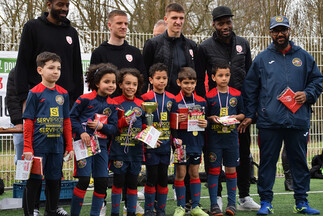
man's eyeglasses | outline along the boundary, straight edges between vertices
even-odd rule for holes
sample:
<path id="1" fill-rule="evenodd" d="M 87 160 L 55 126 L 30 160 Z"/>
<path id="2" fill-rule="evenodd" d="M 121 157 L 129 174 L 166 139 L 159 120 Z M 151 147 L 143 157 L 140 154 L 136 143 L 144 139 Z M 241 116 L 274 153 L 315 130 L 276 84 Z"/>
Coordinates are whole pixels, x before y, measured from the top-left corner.
<path id="1" fill-rule="evenodd" d="M 290 28 L 284 28 L 280 29 L 273 29 L 269 32 L 271 32 L 273 36 L 277 36 L 280 32 L 281 33 L 285 35 L 288 33 L 289 29 Z"/>

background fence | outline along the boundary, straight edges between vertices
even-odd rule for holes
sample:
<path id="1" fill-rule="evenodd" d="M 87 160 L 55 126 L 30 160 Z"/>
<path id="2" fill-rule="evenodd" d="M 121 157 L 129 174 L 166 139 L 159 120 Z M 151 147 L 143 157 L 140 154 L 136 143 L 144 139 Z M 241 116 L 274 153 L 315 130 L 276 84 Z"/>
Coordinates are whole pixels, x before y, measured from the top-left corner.
<path id="1" fill-rule="evenodd" d="M 12 187 L 14 180 L 15 171 L 14 158 L 14 148 L 11 134 L 0 135 L 0 178 L 4 180 L 5 183 L 5 187 Z M 323 145 L 322 143 L 323 127 L 323 101 L 322 95 L 313 107 L 313 111 L 311 123 L 310 136 L 308 146 L 308 152 L 307 156 L 309 165 L 314 155 L 321 153 Z M 321 71 L 323 68 L 323 37 L 298 37 L 291 39 L 298 45 L 299 45 L 309 52 L 315 59 Z M 81 48 L 83 53 L 89 53 L 103 42 L 109 38 L 109 34 L 107 32 L 87 31 L 79 31 Z M 0 51 L 18 51 L 21 29 L 0 27 Z M 270 44 L 271 40 L 269 36 L 244 36 L 250 42 L 250 46 L 253 58 L 260 52 L 264 50 Z M 127 40 L 130 44 L 139 48 L 142 50 L 145 41 L 153 36 L 152 34 L 146 33 L 128 33 Z M 252 138 L 251 143 L 251 150 L 255 162 L 259 163 L 259 155 L 256 136 L 257 132 L 255 125 L 252 125 L 251 130 L 251 134 Z M 64 165 L 63 171 L 65 179 L 72 179 L 73 169 L 73 162 L 69 162 Z M 209 37 L 208 35 L 185 35 L 189 38 L 199 43 Z M 280 158 L 277 167 L 277 176 L 283 176 L 283 171 Z M 172 173 L 172 167 L 169 172 Z M 255 173 L 257 174 L 257 169 Z"/>

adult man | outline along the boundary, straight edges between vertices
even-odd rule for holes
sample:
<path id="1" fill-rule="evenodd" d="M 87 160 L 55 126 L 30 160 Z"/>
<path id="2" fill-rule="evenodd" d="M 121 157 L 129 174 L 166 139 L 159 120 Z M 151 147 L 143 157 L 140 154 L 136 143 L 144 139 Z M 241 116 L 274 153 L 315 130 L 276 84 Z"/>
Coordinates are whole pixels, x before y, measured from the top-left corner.
<path id="1" fill-rule="evenodd" d="M 208 81 L 209 89 L 215 88 L 216 84 L 211 78 L 212 66 L 219 60 L 224 60 L 230 63 L 231 71 L 231 76 L 229 86 L 241 91 L 244 79 L 246 74 L 249 69 L 252 62 L 249 44 L 248 41 L 241 37 L 235 35 L 235 34 L 232 30 L 233 26 L 232 17 L 233 15 L 230 8 L 223 6 L 219 6 L 214 9 L 212 13 L 213 19 L 213 26 L 215 29 L 213 36 L 202 42 L 199 46 L 197 58 L 198 58 L 196 68 L 198 77 L 197 94 L 204 96 L 206 91 L 204 86 L 205 76 L 205 72 L 206 70 L 209 78 Z M 257 210 L 261 207 L 249 196 L 249 191 L 250 185 L 249 181 L 250 175 L 250 161 L 249 157 L 250 153 L 250 131 L 248 127 L 245 133 L 239 133 L 239 144 L 240 164 L 237 168 L 237 183 L 239 190 L 239 198 L 237 208 L 239 210 Z M 221 202 L 219 206 L 221 207 Z"/>
<path id="2" fill-rule="evenodd" d="M 164 20 L 163 19 L 159 19 L 161 20 L 158 20 L 154 26 L 153 33 L 153 35 L 154 37 L 159 35 L 165 32 L 166 28 L 166 24 Z"/>
<path id="3" fill-rule="evenodd" d="M 21 38 L 16 67 L 15 82 L 17 93 L 21 101 L 26 100 L 29 88 L 30 89 L 41 81 L 41 79 L 36 69 L 36 56 L 43 51 L 53 52 L 60 56 L 62 60 L 61 76 L 57 83 L 69 92 L 71 106 L 74 102 L 83 92 L 83 77 L 80 50 L 78 34 L 76 30 L 71 26 L 70 22 L 66 17 L 69 11 L 69 0 L 48 0 L 47 3 L 48 12 L 46 12 L 39 18 L 28 21 L 24 26 Z"/>
<path id="4" fill-rule="evenodd" d="M 320 211 L 314 209 L 309 206 L 306 197 L 309 189 L 310 177 L 306 159 L 307 143 L 309 136 L 310 119 L 312 110 L 311 105 L 315 103 L 322 91 L 322 83 L 323 77 L 318 68 L 312 56 L 289 40 L 290 32 L 290 26 L 287 18 L 281 15 L 271 18 L 270 25 L 270 35 L 273 41 L 266 50 L 260 53 L 255 59 L 246 77 L 244 85 L 246 106 L 246 118 L 239 127 L 242 130 L 254 120 L 257 112 L 257 128 L 260 130 L 258 136 L 260 152 L 260 161 L 258 187 L 258 191 L 261 201 L 261 207 L 257 214 L 260 215 L 266 215 L 272 213 L 273 209 L 271 203 L 273 199 L 273 193 L 272 188 L 275 180 L 276 166 L 283 140 L 285 145 L 293 180 L 295 204 L 294 212 L 305 214 L 320 214 Z M 287 97 L 287 101 L 294 100 L 296 107 L 301 106 L 295 113 L 284 105 L 286 96 L 281 94 L 287 90 L 295 91 L 295 95 Z"/>
<path id="5" fill-rule="evenodd" d="M 178 71 L 183 67 L 190 67 L 195 68 L 194 59 L 196 52 L 196 43 L 184 37 L 182 30 L 184 22 L 184 10 L 182 6 L 176 3 L 171 3 L 165 8 L 166 14 L 164 20 L 167 26 L 167 29 L 164 33 L 146 41 L 143 51 L 143 55 L 146 68 L 148 72 L 151 65 L 159 62 L 168 65 L 168 72 L 169 82 L 166 90 L 176 95 L 179 93 L 180 89 L 176 82 L 177 78 Z"/>
<path id="6" fill-rule="evenodd" d="M 62 59 L 61 70 L 61 76 L 57 83 L 68 91 L 70 100 L 70 108 L 74 102 L 83 92 L 83 76 L 79 40 L 77 32 L 71 25 L 69 20 L 66 18 L 69 11 L 69 0 L 48 0 L 47 3 L 48 12 L 46 12 L 41 16 L 36 19 L 32 19 L 25 24 L 23 30 L 21 37 L 14 78 L 15 85 L 19 99 L 21 103 L 25 102 L 29 90 L 42 81 L 41 78 L 37 71 L 36 60 L 37 55 L 42 52 L 47 51 L 56 53 Z M 56 214 L 59 215 L 68 215 L 64 209 L 58 207 Z M 35 194 L 40 194 L 39 191 L 35 191 Z"/>
<path id="7" fill-rule="evenodd" d="M 127 41 L 125 40 L 127 32 L 128 26 L 128 19 L 127 15 L 124 11 L 118 10 L 114 10 L 109 13 L 108 18 L 108 27 L 110 31 L 110 37 L 108 41 L 104 41 L 101 45 L 94 50 L 91 57 L 90 64 L 111 63 L 118 67 L 118 69 L 125 68 L 136 68 L 144 75 L 144 79 L 148 82 L 147 80 L 143 58 L 139 49 L 133 46 L 129 45 Z M 146 85 L 143 91 L 147 90 Z"/>

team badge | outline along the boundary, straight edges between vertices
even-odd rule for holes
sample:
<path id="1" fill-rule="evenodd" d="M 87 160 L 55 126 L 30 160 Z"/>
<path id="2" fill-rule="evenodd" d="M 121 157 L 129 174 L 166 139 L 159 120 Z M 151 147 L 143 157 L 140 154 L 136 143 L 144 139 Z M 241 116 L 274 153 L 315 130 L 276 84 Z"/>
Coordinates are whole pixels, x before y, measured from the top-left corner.
<path id="1" fill-rule="evenodd" d="M 236 51 L 240 53 L 240 51 L 241 53 L 243 49 L 241 45 L 236 45 Z"/>
<path id="2" fill-rule="evenodd" d="M 62 95 L 57 95 L 55 98 L 56 102 L 60 105 L 63 105 L 64 103 L 64 99 Z"/>
<path id="3" fill-rule="evenodd" d="M 82 159 L 77 162 L 77 166 L 80 168 L 84 168 L 85 167 L 87 163 L 86 159 Z"/>
<path id="4" fill-rule="evenodd" d="M 298 67 L 302 66 L 302 62 L 300 58 L 294 58 L 292 61 L 293 65 L 297 67 Z"/>
<path id="5" fill-rule="evenodd" d="M 128 62 L 132 62 L 133 60 L 133 56 L 131 54 L 127 54 L 126 57 L 126 58 Z"/>
<path id="6" fill-rule="evenodd" d="M 194 57 L 194 54 L 192 49 L 189 49 L 189 52 L 192 58 Z"/>
<path id="7" fill-rule="evenodd" d="M 108 118 L 110 116 L 112 112 L 110 108 L 106 108 L 103 110 L 103 114 L 107 116 Z"/>
<path id="8" fill-rule="evenodd" d="M 229 103 L 231 107 L 236 107 L 237 103 L 237 98 L 234 97 L 230 99 Z"/>
<path id="9" fill-rule="evenodd" d="M 211 162 L 215 162 L 217 157 L 215 153 L 211 152 L 209 155 L 209 161 Z"/>
<path id="10" fill-rule="evenodd" d="M 113 162 L 114 166 L 114 167 L 119 168 L 121 168 L 123 165 L 123 161 L 115 161 Z"/>
<path id="11" fill-rule="evenodd" d="M 73 40 L 72 42 L 72 37 L 68 36 L 66 36 L 66 41 L 70 44 L 72 44 Z"/>
<path id="12" fill-rule="evenodd" d="M 278 16 L 274 19 L 278 22 L 283 22 L 283 17 L 282 16 Z"/>
<path id="13" fill-rule="evenodd" d="M 167 110 L 170 111 L 171 111 L 172 105 L 172 101 L 168 101 L 167 104 Z"/>
<path id="14" fill-rule="evenodd" d="M 135 116 L 138 117 L 140 117 L 142 114 L 142 110 L 138 107 L 134 107 L 133 110 L 135 112 Z"/>

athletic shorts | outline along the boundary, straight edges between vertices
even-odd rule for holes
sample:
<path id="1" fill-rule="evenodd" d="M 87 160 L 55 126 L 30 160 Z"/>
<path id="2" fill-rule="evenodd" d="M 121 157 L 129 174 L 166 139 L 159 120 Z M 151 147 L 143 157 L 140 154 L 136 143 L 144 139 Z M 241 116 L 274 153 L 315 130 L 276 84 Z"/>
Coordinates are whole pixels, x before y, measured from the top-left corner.
<path id="1" fill-rule="evenodd" d="M 186 155 L 186 162 L 182 163 L 177 163 L 175 164 L 182 165 L 190 165 L 190 164 L 194 165 L 198 165 L 200 164 L 202 159 L 201 154 L 190 154 Z"/>
<path id="2" fill-rule="evenodd" d="M 155 165 L 162 164 L 169 165 L 170 163 L 170 154 L 160 154 L 152 152 L 147 152 L 149 153 L 145 153 L 145 157 L 146 161 L 143 163 L 146 165 Z"/>
<path id="3" fill-rule="evenodd" d="M 141 168 L 142 162 L 134 161 L 110 161 L 110 170 L 114 173 L 119 175 L 129 173 L 135 175 L 139 175 Z"/>
<path id="4" fill-rule="evenodd" d="M 108 154 L 107 150 L 102 148 L 100 153 L 90 157 L 76 161 L 75 160 L 74 169 L 74 177 L 86 176 L 89 177 L 92 175 L 93 178 L 100 177 L 108 177 L 108 164 L 109 166 Z"/>
<path id="5" fill-rule="evenodd" d="M 239 148 L 237 144 L 236 147 L 228 148 L 221 148 L 213 149 L 210 153 L 208 150 L 206 157 L 208 161 L 207 163 L 209 167 L 221 167 L 222 161 L 223 158 L 223 165 L 226 167 L 235 167 L 239 166 L 239 159 L 240 161 L 239 154 Z"/>
<path id="6" fill-rule="evenodd" d="M 40 153 L 34 152 L 34 156 L 42 157 L 43 165 L 43 173 L 45 177 L 45 179 L 54 180 L 60 180 L 62 177 L 63 157 L 63 153 Z M 30 174 L 30 178 L 37 179 L 42 179 L 43 177 L 42 175 Z"/>

